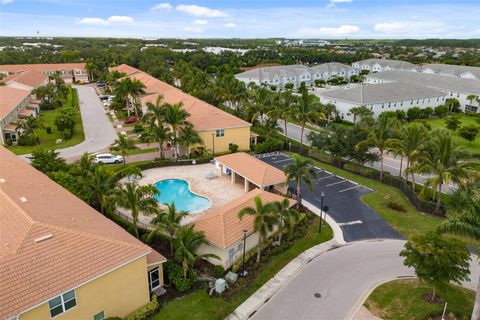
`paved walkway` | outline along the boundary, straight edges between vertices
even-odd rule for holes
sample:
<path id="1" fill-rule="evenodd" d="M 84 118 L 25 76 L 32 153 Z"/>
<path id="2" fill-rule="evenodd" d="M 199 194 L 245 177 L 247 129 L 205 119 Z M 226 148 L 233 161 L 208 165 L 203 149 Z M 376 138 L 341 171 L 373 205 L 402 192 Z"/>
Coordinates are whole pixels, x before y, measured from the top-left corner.
<path id="1" fill-rule="evenodd" d="M 107 149 L 117 137 L 111 123 L 105 113 L 105 110 L 96 93 L 94 88 L 87 86 L 73 86 L 77 89 L 85 137 L 84 142 L 71 147 L 56 150 L 60 153 L 60 156 L 66 159 L 77 159 L 86 152 L 91 153 Z M 22 158 L 28 161 L 29 155 L 23 155 Z"/>

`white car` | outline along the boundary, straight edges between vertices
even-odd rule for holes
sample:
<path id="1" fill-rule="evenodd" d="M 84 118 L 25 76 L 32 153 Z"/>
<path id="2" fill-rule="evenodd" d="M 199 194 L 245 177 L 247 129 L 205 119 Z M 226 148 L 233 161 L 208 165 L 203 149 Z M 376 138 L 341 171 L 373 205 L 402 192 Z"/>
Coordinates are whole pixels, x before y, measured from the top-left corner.
<path id="1" fill-rule="evenodd" d="M 122 156 L 108 153 L 101 153 L 103 154 L 99 154 L 95 155 L 95 157 L 93 161 L 98 164 L 115 164 L 122 163 L 124 160 Z"/>

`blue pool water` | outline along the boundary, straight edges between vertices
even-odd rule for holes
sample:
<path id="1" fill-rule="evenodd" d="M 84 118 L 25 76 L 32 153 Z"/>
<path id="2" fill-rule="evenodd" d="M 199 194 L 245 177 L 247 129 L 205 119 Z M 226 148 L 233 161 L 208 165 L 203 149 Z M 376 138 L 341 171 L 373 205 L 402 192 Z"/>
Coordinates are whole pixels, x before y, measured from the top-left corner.
<path id="1" fill-rule="evenodd" d="M 195 212 L 202 211 L 210 206 L 210 201 L 208 198 L 194 194 L 189 189 L 189 185 L 187 181 L 179 179 L 166 179 L 155 183 L 155 187 L 160 191 L 160 195 L 155 196 L 156 200 L 164 204 L 171 204 L 172 202 L 175 204 L 176 210 L 180 211 Z"/>

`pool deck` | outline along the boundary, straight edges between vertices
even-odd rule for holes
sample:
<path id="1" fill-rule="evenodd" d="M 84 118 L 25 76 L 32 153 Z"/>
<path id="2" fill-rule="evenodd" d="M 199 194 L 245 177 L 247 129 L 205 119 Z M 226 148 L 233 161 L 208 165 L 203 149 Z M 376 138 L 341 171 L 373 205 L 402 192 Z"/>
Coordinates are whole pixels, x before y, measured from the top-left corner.
<path id="1" fill-rule="evenodd" d="M 190 213 L 181 224 L 187 224 L 197 219 L 207 213 L 239 197 L 244 194 L 244 190 L 243 185 L 237 184 L 232 184 L 228 176 L 219 177 L 220 170 L 216 168 L 213 164 L 201 164 L 199 165 L 181 166 L 157 168 L 142 171 L 143 177 L 136 182 L 140 185 L 154 184 L 159 181 L 166 179 L 182 179 L 188 181 L 190 186 L 191 191 L 198 195 L 208 197 L 211 201 L 211 207 L 200 213 Z M 139 221 L 144 223 L 149 224 L 153 216 L 146 216 L 140 213 Z M 213 179 L 207 179 L 207 175 L 215 173 L 218 177 Z M 122 213 L 129 215 L 131 214 L 125 210 L 122 210 Z M 125 178 L 120 181 L 125 182 Z"/>

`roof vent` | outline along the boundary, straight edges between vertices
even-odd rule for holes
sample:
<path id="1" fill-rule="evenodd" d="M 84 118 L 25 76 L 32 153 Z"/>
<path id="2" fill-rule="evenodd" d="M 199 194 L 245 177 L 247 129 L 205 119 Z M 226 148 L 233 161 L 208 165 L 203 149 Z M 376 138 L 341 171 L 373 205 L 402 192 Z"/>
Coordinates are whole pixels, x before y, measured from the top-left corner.
<path id="1" fill-rule="evenodd" d="M 38 243 L 49 239 L 53 237 L 53 235 L 52 234 L 48 234 L 46 235 L 45 235 L 35 239 L 35 241 L 34 239 L 35 243 Z"/>
<path id="2" fill-rule="evenodd" d="M 22 201 L 24 203 L 28 202 L 28 199 L 25 197 L 20 197 L 20 201 Z"/>
<path id="3" fill-rule="evenodd" d="M 0 183 L 5 183 L 6 181 L 6 179 L 2 178 L 0 178 Z"/>

